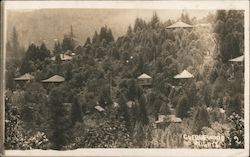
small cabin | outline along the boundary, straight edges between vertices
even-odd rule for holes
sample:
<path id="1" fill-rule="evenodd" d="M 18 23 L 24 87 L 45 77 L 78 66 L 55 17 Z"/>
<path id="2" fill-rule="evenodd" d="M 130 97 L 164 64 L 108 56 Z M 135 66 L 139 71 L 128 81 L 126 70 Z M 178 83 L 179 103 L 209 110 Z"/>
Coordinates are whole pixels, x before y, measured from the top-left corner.
<path id="1" fill-rule="evenodd" d="M 25 74 L 21 76 L 14 79 L 16 81 L 29 81 L 35 78 L 33 77 L 35 76 L 30 75 L 32 74 L 26 73 Z"/>
<path id="2" fill-rule="evenodd" d="M 183 28 L 189 29 L 193 28 L 193 26 L 188 24 L 181 21 L 179 21 L 165 28 L 170 29 Z"/>
<path id="3" fill-rule="evenodd" d="M 60 60 L 63 61 L 71 61 L 73 59 L 72 56 L 70 56 L 66 54 L 60 54 Z M 52 57 L 51 58 L 52 61 L 56 61 L 56 56 Z"/>
<path id="4" fill-rule="evenodd" d="M 235 63 L 240 63 L 244 61 L 244 56 L 243 55 L 229 60 L 230 62 Z"/>
<path id="5" fill-rule="evenodd" d="M 34 79 L 34 76 L 30 75 L 32 74 L 27 73 L 19 77 L 13 79 L 17 82 L 18 86 L 16 87 L 20 86 L 22 87 L 28 82 L 29 82 Z"/>
<path id="6" fill-rule="evenodd" d="M 60 83 L 65 81 L 64 77 L 57 75 L 55 75 L 47 79 L 40 81 L 43 83 Z"/>
<path id="7" fill-rule="evenodd" d="M 181 118 L 177 117 L 176 116 L 171 114 L 172 115 L 158 115 L 158 120 L 155 121 L 156 127 L 157 128 L 164 129 L 172 123 L 180 123 L 182 122 Z"/>
<path id="8" fill-rule="evenodd" d="M 152 77 L 148 75 L 145 73 L 141 74 L 137 79 L 138 79 L 138 84 L 144 86 L 148 86 L 152 85 Z"/>
<path id="9" fill-rule="evenodd" d="M 104 110 L 105 109 L 98 105 L 94 107 L 96 108 L 95 109 L 100 112 L 103 112 Z"/>
<path id="10" fill-rule="evenodd" d="M 182 72 L 174 76 L 175 79 L 185 79 L 194 78 L 193 74 L 192 74 L 186 70 L 183 70 Z"/>
<path id="11" fill-rule="evenodd" d="M 244 78 L 244 55 L 237 57 L 229 60 L 229 62 L 233 63 L 231 65 L 231 66 L 229 70 L 230 70 L 229 75 L 230 75 L 228 79 L 228 81 L 233 81 L 237 78 Z"/>

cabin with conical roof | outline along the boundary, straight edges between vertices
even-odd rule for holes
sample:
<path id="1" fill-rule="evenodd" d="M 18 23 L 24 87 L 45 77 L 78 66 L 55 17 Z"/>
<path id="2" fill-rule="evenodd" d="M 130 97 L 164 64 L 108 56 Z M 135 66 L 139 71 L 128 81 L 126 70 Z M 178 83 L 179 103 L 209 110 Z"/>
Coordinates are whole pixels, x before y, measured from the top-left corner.
<path id="1" fill-rule="evenodd" d="M 228 61 L 235 63 L 240 63 L 244 61 L 244 56 L 243 55 L 235 58 L 233 58 Z"/>
<path id="2" fill-rule="evenodd" d="M 156 128 L 160 129 L 164 129 L 170 125 L 172 123 L 181 123 L 182 121 L 182 119 L 178 117 L 175 116 L 177 115 L 172 114 L 170 115 L 158 115 L 158 118 L 155 122 Z"/>
<path id="3" fill-rule="evenodd" d="M 55 75 L 47 79 L 40 81 L 43 83 L 61 83 L 65 81 L 65 78 L 61 76 L 57 75 Z"/>
<path id="4" fill-rule="evenodd" d="M 181 21 L 179 21 L 165 28 L 170 29 L 183 28 L 189 28 L 187 29 L 193 28 L 193 26 L 188 24 Z"/>
<path id="5" fill-rule="evenodd" d="M 185 79 L 194 78 L 193 74 L 192 74 L 186 70 L 183 70 L 182 72 L 174 76 L 175 79 Z"/>
<path id="6" fill-rule="evenodd" d="M 229 63 L 230 62 L 232 63 L 230 67 L 229 72 L 228 72 L 230 76 L 228 79 L 228 81 L 235 81 L 236 78 L 241 79 L 245 78 L 244 77 L 244 55 L 240 56 L 235 58 L 229 59 Z"/>
<path id="7" fill-rule="evenodd" d="M 145 73 L 141 74 L 141 75 L 137 77 L 138 81 L 138 84 L 144 86 L 151 86 L 152 84 L 152 77 Z"/>
<path id="8" fill-rule="evenodd" d="M 72 56 L 70 56 L 66 54 L 60 54 L 59 57 L 61 61 L 71 61 L 73 59 Z M 52 57 L 51 58 L 52 61 L 56 61 L 56 56 L 54 56 Z"/>
<path id="9" fill-rule="evenodd" d="M 24 85 L 34 79 L 34 76 L 30 75 L 32 74 L 26 73 L 25 74 L 18 77 L 14 78 L 14 80 L 17 84 L 18 86 L 16 87 L 20 86 L 23 87 Z"/>
<path id="10" fill-rule="evenodd" d="M 33 77 L 35 76 L 30 75 L 32 74 L 26 73 L 25 74 L 20 76 L 21 77 L 14 78 L 15 81 L 29 81 L 35 78 Z"/>

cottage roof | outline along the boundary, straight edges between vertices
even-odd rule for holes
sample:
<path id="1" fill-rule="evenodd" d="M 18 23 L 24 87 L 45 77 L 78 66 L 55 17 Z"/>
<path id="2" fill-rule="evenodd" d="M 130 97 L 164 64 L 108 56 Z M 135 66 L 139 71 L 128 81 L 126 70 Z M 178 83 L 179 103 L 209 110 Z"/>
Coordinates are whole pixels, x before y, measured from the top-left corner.
<path id="1" fill-rule="evenodd" d="M 27 73 L 23 75 L 14 79 L 16 81 L 28 81 L 34 79 L 34 76 L 30 75 L 32 74 Z"/>
<path id="2" fill-rule="evenodd" d="M 179 74 L 175 75 L 174 78 L 177 79 L 190 78 L 194 78 L 194 76 L 186 70 L 184 70 Z"/>
<path id="3" fill-rule="evenodd" d="M 60 54 L 60 58 L 62 61 L 66 61 L 74 59 L 70 56 L 65 54 Z M 56 60 L 56 56 L 55 56 L 50 59 L 54 61 Z"/>
<path id="4" fill-rule="evenodd" d="M 230 61 L 233 62 L 243 62 L 244 60 L 244 56 L 243 55 L 238 57 L 228 60 Z"/>
<path id="5" fill-rule="evenodd" d="M 150 79 L 152 77 L 150 76 L 145 73 L 144 73 L 142 74 L 137 78 L 140 79 Z"/>
<path id="6" fill-rule="evenodd" d="M 65 81 L 64 77 L 57 75 L 55 75 L 45 80 L 43 80 L 40 82 L 47 83 L 53 83 L 53 82 L 57 83 L 64 82 Z"/>
<path id="7" fill-rule="evenodd" d="M 185 23 L 181 21 L 179 21 L 167 27 L 168 28 L 192 28 L 193 26 Z"/>
<path id="8" fill-rule="evenodd" d="M 102 108 L 102 107 L 98 105 L 99 106 L 95 106 L 95 109 L 101 112 L 105 111 L 104 110 L 104 108 Z"/>

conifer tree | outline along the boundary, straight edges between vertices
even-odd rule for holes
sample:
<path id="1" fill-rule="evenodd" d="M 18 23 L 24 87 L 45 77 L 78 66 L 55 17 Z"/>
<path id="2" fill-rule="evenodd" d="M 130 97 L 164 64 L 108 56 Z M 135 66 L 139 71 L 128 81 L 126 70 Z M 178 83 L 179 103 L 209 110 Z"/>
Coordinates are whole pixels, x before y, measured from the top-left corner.
<path id="1" fill-rule="evenodd" d="M 160 22 L 159 18 L 156 12 L 154 12 L 151 20 L 151 26 L 153 29 L 157 28 L 158 25 L 159 27 L 159 22 Z"/>
<path id="2" fill-rule="evenodd" d="M 71 117 L 72 125 L 73 125 L 77 122 L 82 122 L 82 107 L 80 103 L 79 102 L 78 98 L 76 97 L 73 98 L 71 113 Z"/>
<path id="3" fill-rule="evenodd" d="M 91 45 L 91 41 L 89 37 L 86 39 L 85 45 L 84 43 L 84 47 L 88 47 L 87 46 Z"/>
<path id="4" fill-rule="evenodd" d="M 200 108 L 199 106 L 194 114 L 193 125 L 193 133 L 195 134 L 199 134 L 203 127 L 210 127 L 210 125 L 209 116 L 205 106 L 201 106 Z"/>
<path id="5" fill-rule="evenodd" d="M 139 98 L 138 114 L 138 120 L 144 125 L 148 124 L 149 120 L 147 115 L 146 104 L 146 99 L 144 95 L 141 95 Z"/>
<path id="6" fill-rule="evenodd" d="M 53 145 L 53 149 L 61 149 L 67 144 L 68 138 L 68 131 L 70 124 L 69 119 L 65 116 L 67 113 L 67 111 L 64 105 L 63 104 L 64 97 L 63 96 L 63 92 L 61 88 L 59 87 L 55 87 L 57 88 L 53 88 L 49 95 L 50 117 L 50 128 L 52 132 L 51 136 L 50 138 Z"/>
<path id="7" fill-rule="evenodd" d="M 62 51 L 60 42 L 58 41 L 57 40 L 54 44 L 53 54 L 56 55 L 61 54 Z"/>

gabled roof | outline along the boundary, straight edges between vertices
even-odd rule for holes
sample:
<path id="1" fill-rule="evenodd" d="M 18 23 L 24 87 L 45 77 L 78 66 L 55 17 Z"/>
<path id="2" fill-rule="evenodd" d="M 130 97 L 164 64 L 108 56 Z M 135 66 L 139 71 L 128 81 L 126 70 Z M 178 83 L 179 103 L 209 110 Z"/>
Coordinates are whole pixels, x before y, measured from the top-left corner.
<path id="1" fill-rule="evenodd" d="M 45 80 L 43 80 L 40 82 L 47 83 L 53 83 L 53 82 L 57 83 L 64 82 L 65 81 L 64 77 L 57 75 L 55 75 Z"/>
<path id="2" fill-rule="evenodd" d="M 238 57 L 228 60 L 230 61 L 233 62 L 243 62 L 244 60 L 244 56 L 243 55 Z"/>
<path id="3" fill-rule="evenodd" d="M 99 106 L 95 106 L 95 109 L 101 112 L 105 111 L 104 110 L 104 108 L 102 108 L 102 107 L 98 105 Z"/>
<path id="4" fill-rule="evenodd" d="M 14 79 L 16 81 L 28 81 L 34 79 L 34 76 L 30 75 L 32 74 L 27 73 L 23 75 Z"/>
<path id="5" fill-rule="evenodd" d="M 70 56 L 65 54 L 60 54 L 60 58 L 62 61 L 66 61 L 74 59 Z M 51 60 L 55 61 L 56 59 L 55 55 L 54 57 L 51 57 Z"/>
<path id="6" fill-rule="evenodd" d="M 152 77 L 144 73 L 142 74 L 137 78 L 140 79 L 150 79 Z"/>
<path id="7" fill-rule="evenodd" d="M 181 73 L 174 76 L 175 79 L 179 79 L 190 78 L 194 78 L 194 76 L 186 70 L 183 70 Z"/>
<path id="8" fill-rule="evenodd" d="M 192 28 L 193 26 L 185 23 L 181 21 L 179 21 L 167 27 L 168 28 Z"/>

